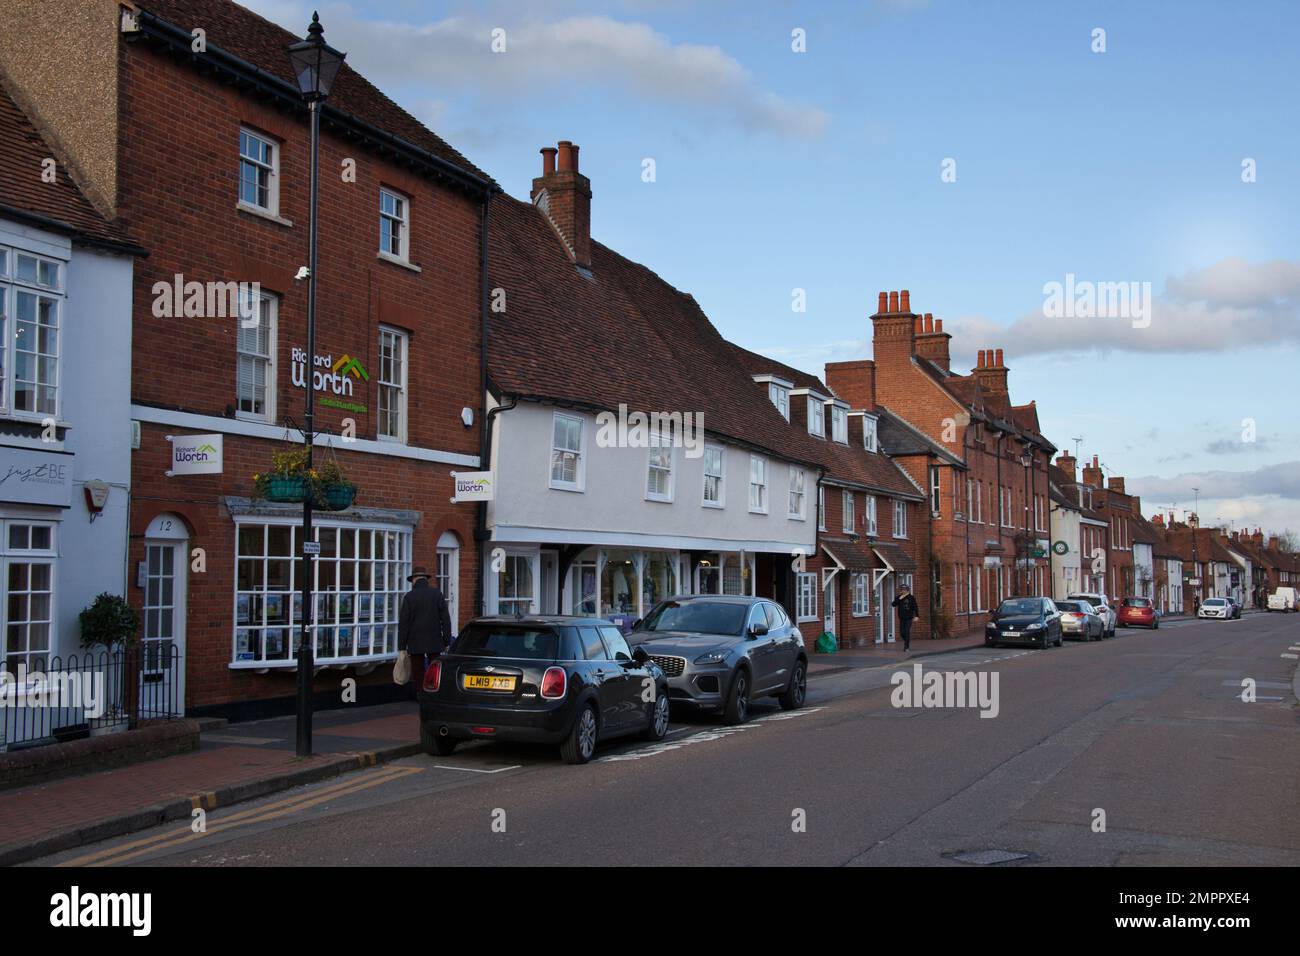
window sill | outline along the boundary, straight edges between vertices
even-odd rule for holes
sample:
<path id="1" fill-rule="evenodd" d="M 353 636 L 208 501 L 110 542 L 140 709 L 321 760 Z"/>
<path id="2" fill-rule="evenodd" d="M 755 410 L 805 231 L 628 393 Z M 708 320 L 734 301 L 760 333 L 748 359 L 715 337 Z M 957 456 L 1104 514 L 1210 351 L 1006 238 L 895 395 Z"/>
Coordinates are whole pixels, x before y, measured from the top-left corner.
<path id="1" fill-rule="evenodd" d="M 787 517 L 788 520 L 804 522 L 807 518 L 803 515 L 795 514 L 788 514 Z"/>
<path id="2" fill-rule="evenodd" d="M 725 507 L 724 503 L 703 501 L 701 507 L 719 510 L 723 510 Z"/>
<path id="3" fill-rule="evenodd" d="M 583 493 L 585 489 L 576 485 L 569 485 L 557 483 L 550 483 L 548 486 L 550 490 L 555 490 L 573 493 Z"/>
<path id="4" fill-rule="evenodd" d="M 659 503 L 672 504 L 674 500 L 670 497 L 662 496 L 656 496 L 647 494 L 644 498 L 645 501 L 655 503 Z"/>
<path id="5" fill-rule="evenodd" d="M 422 268 L 404 259 L 381 250 L 377 254 L 377 259 L 408 270 L 418 274 L 422 272 Z"/>
<path id="6" fill-rule="evenodd" d="M 750 508 L 748 513 L 751 514 L 767 516 L 769 512 L 765 509 L 760 509 Z"/>
<path id="7" fill-rule="evenodd" d="M 294 223 L 268 210 L 240 201 L 235 207 L 237 211 L 258 217 L 291 229 Z"/>

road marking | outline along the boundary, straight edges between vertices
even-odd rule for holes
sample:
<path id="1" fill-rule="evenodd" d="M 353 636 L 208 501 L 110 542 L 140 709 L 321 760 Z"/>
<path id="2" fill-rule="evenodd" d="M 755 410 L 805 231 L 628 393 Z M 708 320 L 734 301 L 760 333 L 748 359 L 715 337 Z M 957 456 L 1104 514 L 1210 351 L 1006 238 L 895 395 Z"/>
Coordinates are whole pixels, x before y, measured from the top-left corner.
<path id="1" fill-rule="evenodd" d="M 519 769 L 522 765 L 514 765 L 490 770 L 450 765 L 435 764 L 434 767 L 440 769 L 461 770 L 466 772 L 470 772 L 486 774 L 493 774 L 515 769 Z"/>
<path id="2" fill-rule="evenodd" d="M 390 767 L 362 777 L 321 789 L 308 791 L 260 806 L 243 810 L 222 818 L 200 833 L 193 832 L 188 825 L 181 829 L 156 834 L 103 850 L 94 852 L 57 864 L 61 867 L 114 865 L 157 850 L 166 849 L 232 828 L 273 819 L 326 802 L 338 796 L 344 796 L 421 771 L 419 767 Z"/>
<path id="3" fill-rule="evenodd" d="M 1284 653 L 1279 656 L 1284 659 L 1290 659 L 1294 660 L 1298 659 L 1298 654 Z"/>

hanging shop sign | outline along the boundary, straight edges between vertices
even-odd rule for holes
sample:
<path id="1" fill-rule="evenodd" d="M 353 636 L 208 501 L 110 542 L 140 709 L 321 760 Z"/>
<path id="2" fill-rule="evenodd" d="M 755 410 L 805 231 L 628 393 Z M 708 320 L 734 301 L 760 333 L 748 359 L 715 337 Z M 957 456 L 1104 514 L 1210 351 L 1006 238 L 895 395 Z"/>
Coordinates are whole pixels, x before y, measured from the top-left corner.
<path id="1" fill-rule="evenodd" d="M 168 478 L 179 475 L 220 474 L 223 470 L 223 434 L 200 434 L 165 436 L 172 443 L 171 466 L 165 473 Z"/>
<path id="2" fill-rule="evenodd" d="M 0 501 L 9 503 L 39 505 L 67 508 L 71 506 L 73 477 L 72 468 L 75 457 L 72 453 L 41 449 L 0 446 Z"/>
<path id="3" fill-rule="evenodd" d="M 493 473 L 489 471 L 465 472 L 456 472 L 451 472 L 454 481 L 455 495 L 450 499 L 452 503 L 475 501 L 489 501 L 494 499 L 494 488 Z"/>

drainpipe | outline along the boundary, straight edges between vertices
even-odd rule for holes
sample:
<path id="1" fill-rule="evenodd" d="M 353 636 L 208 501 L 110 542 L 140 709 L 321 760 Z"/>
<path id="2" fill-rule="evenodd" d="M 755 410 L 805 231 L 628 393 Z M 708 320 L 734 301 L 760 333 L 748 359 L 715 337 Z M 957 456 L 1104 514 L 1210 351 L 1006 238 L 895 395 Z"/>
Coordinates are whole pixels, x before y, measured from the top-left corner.
<path id="1" fill-rule="evenodd" d="M 491 199 L 490 195 L 483 199 L 481 211 L 479 268 L 480 272 L 480 407 L 480 469 L 490 471 L 492 467 L 491 458 L 491 427 L 494 414 L 502 409 L 498 406 L 489 413 L 487 409 L 488 365 L 488 313 L 489 291 L 488 286 L 489 214 Z M 484 591 L 487 502 L 479 502 L 476 506 L 475 529 L 474 533 L 477 558 L 477 570 L 475 590 L 475 614 L 481 616 L 484 612 Z"/>

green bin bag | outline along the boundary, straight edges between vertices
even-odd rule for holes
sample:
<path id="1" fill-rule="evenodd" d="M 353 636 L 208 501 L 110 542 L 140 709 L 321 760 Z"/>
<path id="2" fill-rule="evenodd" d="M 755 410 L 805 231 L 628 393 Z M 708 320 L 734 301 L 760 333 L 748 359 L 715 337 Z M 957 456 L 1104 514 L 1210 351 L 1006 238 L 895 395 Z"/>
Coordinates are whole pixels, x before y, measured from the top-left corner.
<path id="1" fill-rule="evenodd" d="M 832 654 L 838 651 L 838 643 L 836 638 L 833 633 L 826 631 L 820 635 L 815 644 L 816 652 Z"/>

